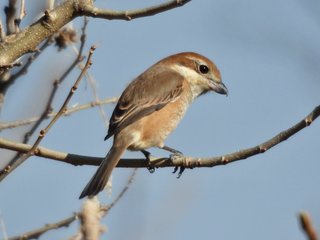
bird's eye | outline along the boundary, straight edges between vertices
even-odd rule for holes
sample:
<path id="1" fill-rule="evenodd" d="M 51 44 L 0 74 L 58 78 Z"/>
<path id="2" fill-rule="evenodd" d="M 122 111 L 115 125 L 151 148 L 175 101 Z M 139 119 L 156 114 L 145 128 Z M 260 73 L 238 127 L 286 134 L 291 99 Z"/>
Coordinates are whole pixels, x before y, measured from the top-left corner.
<path id="1" fill-rule="evenodd" d="M 203 74 L 207 74 L 209 72 L 209 68 L 205 65 L 200 65 L 199 67 L 199 71 Z"/>

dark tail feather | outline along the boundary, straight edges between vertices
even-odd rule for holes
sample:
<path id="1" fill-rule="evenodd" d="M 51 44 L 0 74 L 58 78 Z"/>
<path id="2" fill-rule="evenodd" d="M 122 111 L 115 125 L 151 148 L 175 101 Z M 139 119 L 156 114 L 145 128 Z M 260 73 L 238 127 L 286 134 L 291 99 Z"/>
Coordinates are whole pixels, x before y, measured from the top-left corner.
<path id="1" fill-rule="evenodd" d="M 112 146 L 112 147 L 105 158 L 102 162 L 94 175 L 84 189 L 81 194 L 79 198 L 79 199 L 83 198 L 87 196 L 94 196 L 98 194 L 99 192 L 103 190 L 110 176 L 112 171 L 115 167 L 119 161 L 122 155 L 126 149 L 125 147 L 118 147 Z"/>

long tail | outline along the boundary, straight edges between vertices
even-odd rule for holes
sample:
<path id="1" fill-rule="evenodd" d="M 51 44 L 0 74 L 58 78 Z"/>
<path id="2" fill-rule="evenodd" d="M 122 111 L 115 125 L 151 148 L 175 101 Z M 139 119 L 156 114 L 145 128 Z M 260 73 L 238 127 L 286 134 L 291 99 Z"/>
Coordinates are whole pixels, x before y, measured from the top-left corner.
<path id="1" fill-rule="evenodd" d="M 87 196 L 94 196 L 98 194 L 99 192 L 103 190 L 106 184 L 107 183 L 112 171 L 115 167 L 126 149 L 126 147 L 118 146 L 112 146 L 112 147 L 105 158 L 102 162 L 94 175 L 84 189 L 81 194 L 79 198 L 79 199 L 83 198 Z"/>

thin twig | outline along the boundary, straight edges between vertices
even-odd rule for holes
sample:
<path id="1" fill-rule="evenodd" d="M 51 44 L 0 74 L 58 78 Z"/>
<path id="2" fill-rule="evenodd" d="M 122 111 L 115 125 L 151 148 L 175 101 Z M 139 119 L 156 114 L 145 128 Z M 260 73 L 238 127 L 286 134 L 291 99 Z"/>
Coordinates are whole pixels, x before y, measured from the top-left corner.
<path id="1" fill-rule="evenodd" d="M 27 61 L 21 69 L 16 73 L 10 76 L 10 74 L 8 70 L 4 72 L 6 73 L 3 73 L 9 77 L 4 81 L 0 81 L 0 110 L 5 100 L 5 95 L 9 87 L 14 84 L 17 79 L 21 76 L 26 73 L 31 64 L 33 63 L 36 58 L 40 56 L 40 55 L 50 43 L 50 39 L 48 39 L 40 48 L 35 54 L 29 57 Z M 1 66 L 0 68 L 1 70 Z"/>
<path id="2" fill-rule="evenodd" d="M 5 33 L 1 19 L 0 17 L 0 43 L 4 42 L 5 40 L 6 34 Z"/>
<path id="3" fill-rule="evenodd" d="M 98 101 L 94 101 L 84 104 L 75 106 L 68 109 L 63 113 L 63 116 L 68 116 L 72 114 L 73 113 L 91 108 L 98 106 L 101 106 L 106 104 L 115 103 L 118 101 L 118 97 L 114 97 L 112 98 L 106 98 Z M 28 125 L 39 120 L 42 116 L 36 116 L 38 117 L 33 117 L 28 119 L 18 120 L 10 122 L 0 122 L 0 131 L 7 129 L 20 127 L 23 126 Z M 57 112 L 51 112 L 46 115 L 46 118 L 50 118 L 56 115 Z"/>
<path id="4" fill-rule="evenodd" d="M 137 168 L 134 168 L 132 172 L 128 179 L 127 183 L 126 184 L 122 190 L 114 200 L 111 204 L 107 205 L 101 207 L 101 211 L 103 212 L 103 216 L 105 216 L 121 199 L 127 191 L 132 183 L 134 179 L 137 172 Z"/>
<path id="5" fill-rule="evenodd" d="M 25 6 L 25 0 L 20 0 L 20 12 L 19 17 L 15 19 L 15 26 L 16 30 L 15 31 L 17 32 L 21 31 L 19 29 L 20 24 L 22 20 L 26 15 Z"/>
<path id="6" fill-rule="evenodd" d="M 315 231 L 314 227 L 312 223 L 312 220 L 310 216 L 307 212 L 302 212 L 299 214 L 299 218 L 301 227 L 305 233 L 308 239 L 309 240 L 318 240 L 318 238 L 316 230 Z"/>
<path id="7" fill-rule="evenodd" d="M 17 0 L 9 0 L 9 2 L 8 6 L 6 6 L 4 10 L 6 15 L 6 19 L 7 35 L 13 34 L 16 33 L 15 22 L 16 13 L 17 9 L 16 4 L 17 6 Z"/>
<path id="8" fill-rule="evenodd" d="M 62 220 L 55 223 L 47 224 L 40 228 L 32 231 L 27 232 L 17 236 L 11 237 L 7 240 L 18 240 L 37 239 L 42 235 L 48 231 L 50 230 L 62 228 L 60 227 L 67 227 L 78 218 L 78 213 L 77 213 L 72 216 Z"/>
<path id="9" fill-rule="evenodd" d="M 36 154 L 38 150 L 37 149 L 40 143 L 45 136 L 46 134 L 60 117 L 66 109 L 67 106 L 78 86 L 81 80 L 92 63 L 91 60 L 92 55 L 95 49 L 95 45 L 90 48 L 88 59 L 83 69 L 78 78 L 70 90 L 70 91 L 62 106 L 58 112 L 53 118 L 47 126 L 46 128 L 41 130 L 37 139 L 30 150 L 20 158 L 11 165 L 7 165 L 4 170 L 0 172 L 0 181 L 1 181 L 9 174 L 27 159 L 31 156 Z"/>
<path id="10" fill-rule="evenodd" d="M 136 18 L 146 17 L 155 15 L 162 12 L 170 10 L 174 8 L 180 7 L 191 1 L 192 0 L 172 0 L 156 6 L 148 7 L 142 9 L 122 11 L 117 11 L 97 8 L 91 5 L 87 4 L 83 4 L 79 7 L 79 11 L 84 15 L 96 18 L 101 18 L 111 20 L 117 19 L 120 20 L 132 20 Z"/>
<path id="11" fill-rule="evenodd" d="M 66 218 L 55 223 L 47 224 L 44 226 L 38 229 L 21 234 L 21 235 L 9 238 L 9 240 L 18 240 L 25 239 L 23 240 L 32 239 L 36 239 L 40 237 L 43 234 L 50 230 L 57 229 L 63 227 L 67 227 L 73 222 L 77 219 L 78 219 L 81 213 L 79 212 L 77 213 L 76 213 L 72 216 Z M 107 214 L 117 203 L 124 196 L 132 182 L 136 174 L 136 168 L 129 177 L 127 182 L 122 190 L 112 202 L 111 204 L 101 206 L 100 211 L 102 212 L 103 216 Z"/>
<path id="12" fill-rule="evenodd" d="M 2 65 L 0 67 L 2 70 L 8 70 L 15 67 L 19 67 L 23 64 L 19 61 L 11 63 L 8 64 Z"/>
<path id="13" fill-rule="evenodd" d="M 70 66 L 61 77 L 59 83 L 62 83 L 70 73 L 84 58 L 84 56 L 82 55 L 85 44 L 86 38 L 86 30 L 88 22 L 86 18 L 84 18 L 84 21 L 82 29 L 82 33 L 80 39 L 80 44 L 79 51 L 76 58 L 72 63 Z"/>
<path id="14" fill-rule="evenodd" d="M 212 167 L 222 165 L 245 159 L 264 152 L 294 135 L 298 132 L 311 124 L 314 120 L 320 116 L 320 104 L 309 114 L 302 120 L 292 127 L 281 132 L 267 141 L 257 146 L 239 151 L 229 154 L 210 158 L 192 157 L 183 157 L 173 159 L 167 158 L 151 157 L 151 163 L 144 158 L 132 159 L 121 159 L 116 167 L 131 168 L 144 168 L 152 166 L 155 167 L 170 167 L 174 166 L 191 167 Z M 73 154 L 66 153 L 55 151 L 41 147 L 38 147 L 35 155 L 67 163 L 78 166 L 79 165 L 94 165 L 98 166 L 104 158 L 92 157 Z M 27 152 L 31 149 L 30 145 L 18 143 L 1 138 L 0 139 L 0 148 L 8 149 L 21 152 Z"/>
<path id="15" fill-rule="evenodd" d="M 28 69 L 31 65 L 40 55 L 46 48 L 50 45 L 51 41 L 49 38 L 39 49 L 36 53 L 29 57 L 28 59 L 21 69 L 19 69 L 19 71 L 14 74 L 11 75 L 6 82 L 1 83 L 0 90 L 1 92 L 5 93 L 9 86 L 15 83 L 16 80 L 23 75 L 27 73 Z"/>
<path id="16" fill-rule="evenodd" d="M 46 118 L 46 116 L 50 113 L 52 108 L 51 105 L 55 95 L 58 89 L 58 85 L 56 80 L 53 85 L 53 88 L 51 92 L 47 101 L 47 103 L 43 112 L 39 118 L 32 127 L 27 133 L 26 132 L 23 139 L 23 143 L 28 143 L 30 138 L 34 133 L 40 125 Z M 7 165 L 8 166 L 14 165 L 15 162 L 18 161 L 21 156 L 21 153 L 17 153 L 9 162 Z"/>
<path id="17" fill-rule="evenodd" d="M 2 233 L 3 240 L 8 240 L 8 236 L 6 227 L 1 211 L 0 213 L 0 229 Z"/>
<path id="18" fill-rule="evenodd" d="M 58 89 L 59 84 L 68 76 L 74 68 L 75 67 L 75 63 L 79 63 L 83 58 L 82 54 L 85 43 L 85 39 L 87 23 L 85 20 L 83 25 L 79 51 L 74 61 L 71 65 L 61 77 L 53 82 L 53 87 L 48 99 L 47 102 L 46 106 L 40 117 L 33 127 L 25 134 L 23 143 L 27 143 L 29 139 L 33 134 L 38 127 L 51 111 L 52 107 L 51 106 Z M 18 73 L 14 75 L 9 79 L 11 84 L 12 84 L 14 80 L 22 74 L 26 73 L 27 69 L 34 60 L 37 56 L 38 57 L 42 50 L 47 47 L 51 39 L 48 39 L 44 45 L 42 47 L 39 52 L 34 55 L 34 57 L 30 57 L 28 61 L 24 67 Z"/>
<path id="19" fill-rule="evenodd" d="M 82 54 L 85 43 L 86 37 L 86 32 L 87 22 L 88 21 L 84 20 L 84 24 L 82 30 L 81 41 L 79 51 L 76 57 L 76 58 L 71 65 L 66 71 L 59 79 L 54 81 L 52 90 L 50 94 L 45 107 L 41 115 L 34 125 L 24 136 L 23 143 L 28 143 L 28 142 L 30 138 L 38 128 L 42 122 L 46 119 L 48 114 L 52 111 L 52 107 L 51 106 L 58 89 L 59 84 L 62 82 L 75 67 L 77 63 L 83 59 L 83 58 Z M 34 58 L 29 59 L 29 60 L 25 66 L 15 75 L 13 77 L 10 81 L 10 82 L 7 81 L 10 85 L 22 74 L 27 71 L 27 69 L 33 61 Z M 14 166 L 16 161 L 18 161 L 21 157 L 21 153 L 18 153 L 10 160 L 6 167 L 7 168 L 11 166 Z M 43 44 L 42 49 L 46 48 L 48 46 L 50 39 L 48 39 L 44 45 Z M 0 173 L 0 182 L 1 180 L 1 171 Z M 33 56 L 37 57 L 40 55 L 35 55 Z M 39 54 L 40 52 L 36 53 Z M 54 115 L 55 116 L 58 114 Z"/>
<path id="20" fill-rule="evenodd" d="M 93 78 L 88 72 L 86 76 L 92 89 L 95 101 L 98 102 L 100 102 L 100 97 L 99 99 L 98 92 L 96 86 L 96 82 Z M 107 115 L 102 106 L 103 105 L 99 105 L 98 107 L 100 115 L 104 124 L 105 128 L 108 129 L 108 120 Z"/>
<path id="21" fill-rule="evenodd" d="M 157 6 L 127 11 L 115 11 L 99 9 L 92 7 L 93 1 L 74 0 L 65 0 L 65 1 L 50 11 L 43 17 L 33 24 L 21 31 L 21 34 L 17 34 L 14 39 L 14 41 L 6 42 L 5 47 L 0 49 L 0 65 L 4 65 L 13 62 L 25 54 L 33 50 L 42 42 L 75 18 L 81 16 L 97 17 L 111 19 L 120 19 L 127 20 L 142 17 L 150 16 L 156 14 L 179 7 L 191 1 L 189 0 L 173 0 Z M 21 42 L 25 44 L 16 45 L 16 42 Z"/>
<path id="22" fill-rule="evenodd" d="M 91 65 L 92 64 L 91 59 L 93 52 L 95 49 L 94 45 L 93 47 L 91 47 L 87 61 L 81 73 L 76 81 L 72 87 L 65 101 L 62 106 L 58 112 L 45 129 L 41 130 L 40 133 L 40 134 L 37 140 L 30 151 L 33 152 L 35 151 L 39 144 L 41 142 L 45 135 L 60 117 L 66 109 L 66 108 L 74 93 L 77 89 L 80 82 L 83 77 L 88 69 Z"/>

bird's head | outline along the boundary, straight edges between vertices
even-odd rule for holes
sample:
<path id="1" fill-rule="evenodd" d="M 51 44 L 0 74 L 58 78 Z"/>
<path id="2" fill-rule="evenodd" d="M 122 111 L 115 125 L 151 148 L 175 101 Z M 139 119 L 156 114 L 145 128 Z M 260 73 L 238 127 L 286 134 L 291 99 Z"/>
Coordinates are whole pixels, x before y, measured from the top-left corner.
<path id="1" fill-rule="evenodd" d="M 215 64 L 209 59 L 199 54 L 191 52 L 183 52 L 170 56 L 163 60 L 164 63 L 169 65 L 173 69 L 183 76 L 189 83 L 191 87 L 194 97 L 196 97 L 209 91 L 213 91 L 220 94 L 228 95 L 228 91 L 226 87 L 221 80 L 221 76 L 219 71 Z"/>

